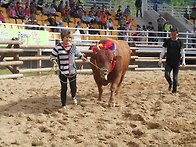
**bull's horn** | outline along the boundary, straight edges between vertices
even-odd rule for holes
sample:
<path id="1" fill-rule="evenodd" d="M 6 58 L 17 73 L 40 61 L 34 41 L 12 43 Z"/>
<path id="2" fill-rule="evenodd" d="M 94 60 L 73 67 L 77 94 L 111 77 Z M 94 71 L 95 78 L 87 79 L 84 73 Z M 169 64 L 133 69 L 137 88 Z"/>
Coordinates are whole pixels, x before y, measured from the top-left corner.
<path id="1" fill-rule="evenodd" d="M 107 75 L 103 76 L 105 77 L 105 80 L 107 80 Z"/>

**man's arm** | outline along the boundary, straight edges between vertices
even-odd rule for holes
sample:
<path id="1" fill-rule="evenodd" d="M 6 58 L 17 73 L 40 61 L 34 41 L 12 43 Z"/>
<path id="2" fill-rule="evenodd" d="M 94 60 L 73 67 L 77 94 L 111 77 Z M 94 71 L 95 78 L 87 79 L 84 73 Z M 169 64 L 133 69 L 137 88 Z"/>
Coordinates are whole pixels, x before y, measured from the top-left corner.
<path id="1" fill-rule="evenodd" d="M 159 60 L 162 61 L 162 59 L 164 56 L 167 50 L 167 48 L 163 47 L 161 52 L 160 55 Z"/>
<path id="2" fill-rule="evenodd" d="M 161 52 L 160 55 L 158 65 L 160 67 L 162 67 L 162 59 L 164 56 L 167 50 L 167 48 L 163 47 Z"/>
<path id="3" fill-rule="evenodd" d="M 185 52 L 184 48 L 181 48 L 181 51 L 180 54 L 181 52 L 182 62 L 183 67 L 185 64 Z"/>

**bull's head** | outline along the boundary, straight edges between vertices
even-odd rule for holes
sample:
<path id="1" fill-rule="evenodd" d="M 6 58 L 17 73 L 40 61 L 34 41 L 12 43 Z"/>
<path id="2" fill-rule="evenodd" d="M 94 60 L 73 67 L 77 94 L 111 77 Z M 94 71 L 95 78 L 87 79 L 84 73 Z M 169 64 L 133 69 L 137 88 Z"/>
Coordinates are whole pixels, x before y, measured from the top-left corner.
<path id="1" fill-rule="evenodd" d="M 99 44 L 100 45 L 91 46 L 91 48 L 89 49 L 93 50 L 93 56 L 96 68 L 98 68 L 98 70 L 100 74 L 101 77 L 100 78 L 107 80 L 107 77 L 110 72 L 115 68 L 116 62 L 116 54 L 114 50 L 110 49 L 104 48 L 102 44 L 101 45 Z"/>

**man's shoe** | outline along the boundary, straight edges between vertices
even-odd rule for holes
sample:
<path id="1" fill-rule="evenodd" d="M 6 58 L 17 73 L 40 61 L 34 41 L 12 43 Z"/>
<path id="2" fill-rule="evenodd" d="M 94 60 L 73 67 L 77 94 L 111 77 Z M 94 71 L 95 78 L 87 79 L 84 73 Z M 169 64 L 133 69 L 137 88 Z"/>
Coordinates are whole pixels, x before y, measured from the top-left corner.
<path id="1" fill-rule="evenodd" d="M 172 90 L 172 95 L 176 95 L 177 91 L 176 90 Z"/>
<path id="2" fill-rule="evenodd" d="M 77 98 L 75 96 L 72 100 L 74 105 L 77 105 Z"/>
<path id="3" fill-rule="evenodd" d="M 172 87 L 172 85 L 169 85 L 168 90 L 171 91 Z"/>

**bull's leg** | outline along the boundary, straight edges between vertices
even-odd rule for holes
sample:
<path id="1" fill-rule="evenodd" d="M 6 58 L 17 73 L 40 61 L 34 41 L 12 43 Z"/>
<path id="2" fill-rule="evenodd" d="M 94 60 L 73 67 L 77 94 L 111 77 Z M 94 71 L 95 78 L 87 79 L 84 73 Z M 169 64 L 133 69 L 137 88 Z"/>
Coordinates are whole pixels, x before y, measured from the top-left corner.
<path id="1" fill-rule="evenodd" d="M 116 93 L 116 97 L 119 97 L 119 90 L 121 86 L 122 81 L 124 77 L 124 75 L 122 76 L 117 88 Z"/>
<path id="2" fill-rule="evenodd" d="M 115 82 L 111 83 L 111 88 L 110 86 L 111 93 L 109 102 L 109 106 L 111 107 L 115 107 L 115 100 L 118 95 L 118 93 L 123 77 L 124 76 L 120 76 L 121 74 L 113 81 Z"/>
<path id="3" fill-rule="evenodd" d="M 98 100 L 101 101 L 102 100 L 102 96 L 103 90 L 102 86 L 98 85 L 98 89 L 99 95 Z"/>
<path id="4" fill-rule="evenodd" d="M 113 83 L 112 83 L 110 88 L 111 92 L 111 93 L 108 105 L 111 107 L 115 107 L 115 95 L 117 88 L 117 84 Z"/>

